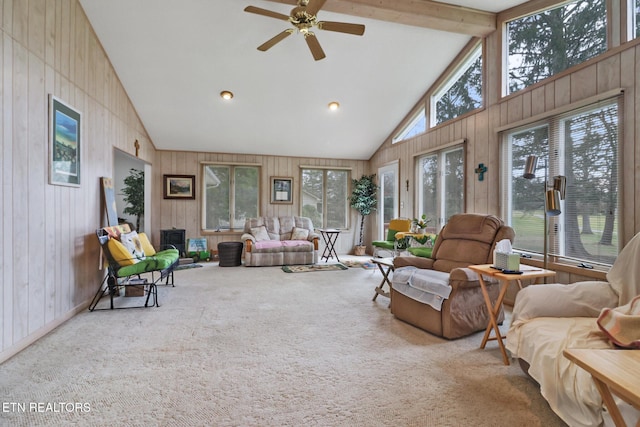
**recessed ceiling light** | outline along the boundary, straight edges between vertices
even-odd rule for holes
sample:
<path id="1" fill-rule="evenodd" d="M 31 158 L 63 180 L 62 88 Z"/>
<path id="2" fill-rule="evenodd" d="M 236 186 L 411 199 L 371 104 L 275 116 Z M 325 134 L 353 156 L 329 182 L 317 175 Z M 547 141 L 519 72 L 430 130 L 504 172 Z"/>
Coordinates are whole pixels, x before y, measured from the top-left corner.
<path id="1" fill-rule="evenodd" d="M 233 94 L 231 91 L 225 91 L 227 90 L 220 92 L 220 95 L 223 99 L 228 100 L 232 99 L 234 95 Z"/>
<path id="2" fill-rule="evenodd" d="M 340 106 L 340 104 L 338 102 L 334 101 L 328 104 L 329 109 L 332 111 L 338 110 Z"/>

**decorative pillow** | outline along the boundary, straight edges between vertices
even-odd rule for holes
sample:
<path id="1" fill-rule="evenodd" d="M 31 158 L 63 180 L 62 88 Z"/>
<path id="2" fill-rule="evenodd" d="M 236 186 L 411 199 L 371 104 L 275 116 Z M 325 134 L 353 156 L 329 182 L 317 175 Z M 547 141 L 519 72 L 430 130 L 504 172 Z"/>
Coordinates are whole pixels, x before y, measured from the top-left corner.
<path id="1" fill-rule="evenodd" d="M 271 240 L 269 236 L 265 226 L 263 224 L 262 226 L 256 227 L 251 228 L 251 234 L 253 235 L 257 242 L 262 241 L 266 241 Z"/>
<path id="2" fill-rule="evenodd" d="M 140 260 L 145 258 L 145 253 L 143 250 L 141 241 L 136 231 L 133 231 L 129 233 L 125 233 L 121 234 L 120 239 L 121 242 L 133 256 L 133 258 Z"/>
<path id="3" fill-rule="evenodd" d="M 156 253 L 155 249 L 144 232 L 138 233 L 138 235 L 145 255 L 145 257 L 150 256 L 154 256 Z"/>
<path id="4" fill-rule="evenodd" d="M 397 230 L 389 229 L 388 230 L 386 241 L 394 241 L 398 232 Z"/>
<path id="5" fill-rule="evenodd" d="M 309 235 L 309 230 L 296 227 L 294 227 L 292 231 L 291 241 L 292 240 L 307 240 Z"/>
<path id="6" fill-rule="evenodd" d="M 131 254 L 123 244 L 119 241 L 112 238 L 107 241 L 107 247 L 113 258 L 120 266 L 125 266 L 132 265 L 138 262 L 140 260 L 133 258 Z"/>

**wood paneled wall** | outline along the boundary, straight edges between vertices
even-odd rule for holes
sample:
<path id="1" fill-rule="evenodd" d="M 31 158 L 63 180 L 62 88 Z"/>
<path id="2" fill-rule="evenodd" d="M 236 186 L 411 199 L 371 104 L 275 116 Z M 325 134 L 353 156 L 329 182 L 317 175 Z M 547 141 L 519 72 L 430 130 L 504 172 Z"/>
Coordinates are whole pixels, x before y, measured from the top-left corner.
<path id="1" fill-rule="evenodd" d="M 140 157 L 150 163 L 156 153 L 137 115 L 77 0 L 0 0 L 0 53 L 1 69 L 0 204 L 2 219 L 0 226 L 0 363 L 85 307 L 95 292 L 103 274 L 99 269 L 101 255 L 94 230 L 104 224 L 99 182 L 99 177 L 113 174 L 113 147 L 135 155 L 133 143 L 137 138 L 141 144 Z M 81 184 L 79 188 L 48 184 L 49 129 L 48 94 L 55 95 L 82 113 Z"/>
<path id="2" fill-rule="evenodd" d="M 272 156 L 264 155 L 226 154 L 213 153 L 161 151 L 158 149 L 154 163 L 154 183 L 160 183 L 153 188 L 153 214 L 152 225 L 154 243 L 159 243 L 159 230 L 173 228 L 186 229 L 186 238 L 195 237 L 207 237 L 209 248 L 214 250 L 218 243 L 224 241 L 238 241 L 242 232 L 221 232 L 203 233 L 201 229 L 202 219 L 201 201 L 202 197 L 202 162 L 216 162 L 242 164 L 259 164 L 261 169 L 260 208 L 262 216 L 275 216 L 300 215 L 300 200 L 301 166 L 308 166 L 324 168 L 349 168 L 352 178 L 359 178 L 368 171 L 368 161 Z M 163 200 L 163 174 L 187 174 L 196 176 L 196 200 Z M 293 177 L 293 204 L 270 204 L 270 176 Z M 337 253 L 346 253 L 351 251 L 357 237 L 354 232 L 359 223 L 359 218 L 356 210 L 350 209 L 350 228 L 340 234 L 336 247 Z M 320 228 L 321 224 L 313 224 Z"/>

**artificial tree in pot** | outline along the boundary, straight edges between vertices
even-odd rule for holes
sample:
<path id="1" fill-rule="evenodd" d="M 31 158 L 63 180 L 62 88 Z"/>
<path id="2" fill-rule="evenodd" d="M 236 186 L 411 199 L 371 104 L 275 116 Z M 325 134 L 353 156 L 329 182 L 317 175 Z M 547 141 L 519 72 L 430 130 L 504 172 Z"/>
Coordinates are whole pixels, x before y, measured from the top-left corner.
<path id="1" fill-rule="evenodd" d="M 129 175 L 124 180 L 124 186 L 122 190 L 125 196 L 124 201 L 127 205 L 123 212 L 129 215 L 134 215 L 136 218 L 136 230 L 140 230 L 140 219 L 144 212 L 144 171 L 138 170 L 132 168 Z"/>
<path id="2" fill-rule="evenodd" d="M 350 206 L 358 211 L 361 217 L 358 242 L 354 251 L 356 255 L 364 255 L 366 247 L 364 244 L 364 227 L 366 217 L 376 210 L 377 204 L 377 186 L 375 183 L 375 174 L 370 175 L 364 175 L 359 179 L 352 179 L 352 192 L 349 198 Z"/>

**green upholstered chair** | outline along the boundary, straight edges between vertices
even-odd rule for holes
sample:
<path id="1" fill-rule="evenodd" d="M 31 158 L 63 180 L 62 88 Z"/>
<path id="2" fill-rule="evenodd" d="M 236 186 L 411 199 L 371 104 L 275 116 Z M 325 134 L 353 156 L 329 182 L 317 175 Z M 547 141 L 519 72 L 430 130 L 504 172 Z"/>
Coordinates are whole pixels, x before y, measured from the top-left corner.
<path id="1" fill-rule="evenodd" d="M 401 232 L 409 232 L 411 227 L 411 219 L 396 218 L 391 220 L 389 224 L 387 233 L 386 240 L 377 241 L 373 241 L 372 245 L 374 249 L 374 257 L 380 256 L 379 253 L 385 250 L 391 252 L 391 254 L 395 255 L 396 247 L 396 233 Z"/>

